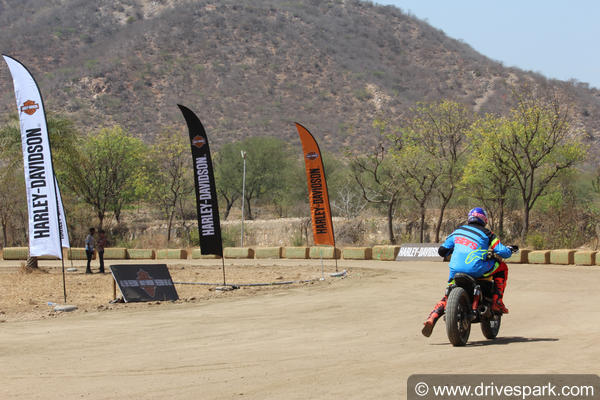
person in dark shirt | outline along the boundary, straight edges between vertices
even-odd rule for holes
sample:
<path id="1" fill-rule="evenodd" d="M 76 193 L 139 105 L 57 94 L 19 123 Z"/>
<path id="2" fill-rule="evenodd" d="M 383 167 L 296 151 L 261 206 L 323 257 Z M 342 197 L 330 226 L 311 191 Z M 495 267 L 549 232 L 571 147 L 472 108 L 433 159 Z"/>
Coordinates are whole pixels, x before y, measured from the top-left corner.
<path id="1" fill-rule="evenodd" d="M 104 249 L 107 243 L 105 232 L 102 228 L 99 231 L 99 237 L 96 246 L 99 258 L 100 265 L 99 272 L 100 273 L 105 273 L 104 262 Z"/>

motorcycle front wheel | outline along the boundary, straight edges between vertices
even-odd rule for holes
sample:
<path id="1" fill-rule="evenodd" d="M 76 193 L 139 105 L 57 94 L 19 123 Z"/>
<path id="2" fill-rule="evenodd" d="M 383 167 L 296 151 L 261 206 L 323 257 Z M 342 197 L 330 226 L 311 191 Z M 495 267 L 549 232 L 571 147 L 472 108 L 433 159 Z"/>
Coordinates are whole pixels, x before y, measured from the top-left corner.
<path id="1" fill-rule="evenodd" d="M 466 344 L 470 334 L 471 325 L 471 321 L 470 317 L 471 313 L 471 305 L 469 299 L 469 297 L 464 289 L 460 287 L 456 287 L 449 293 L 446 310 L 446 330 L 449 341 L 455 346 L 463 346 Z"/>

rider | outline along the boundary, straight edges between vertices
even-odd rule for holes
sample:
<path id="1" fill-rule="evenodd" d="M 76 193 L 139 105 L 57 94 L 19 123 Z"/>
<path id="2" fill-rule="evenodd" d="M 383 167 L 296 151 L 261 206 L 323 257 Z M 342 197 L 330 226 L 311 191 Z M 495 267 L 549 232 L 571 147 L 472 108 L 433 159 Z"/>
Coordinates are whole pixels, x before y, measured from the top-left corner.
<path id="1" fill-rule="evenodd" d="M 512 256 L 511 248 L 503 245 L 493 232 L 485 228 L 488 221 L 487 213 L 480 206 L 468 211 L 468 224 L 457 228 L 438 249 L 439 256 L 445 257 L 452 254 L 449 265 L 450 273 L 448 282 L 452 281 L 456 273 L 465 273 L 477 278 L 491 276 L 495 283 L 496 291 L 493 296 L 492 310 L 499 312 L 509 313 L 502 300 L 503 295 L 506 285 L 508 270 L 506 263 L 487 257 L 488 251 L 492 251 L 504 259 Z M 429 337 L 437 320 L 444 314 L 447 300 L 448 290 L 445 296 L 437 303 L 424 325 L 422 332 L 425 336 Z"/>

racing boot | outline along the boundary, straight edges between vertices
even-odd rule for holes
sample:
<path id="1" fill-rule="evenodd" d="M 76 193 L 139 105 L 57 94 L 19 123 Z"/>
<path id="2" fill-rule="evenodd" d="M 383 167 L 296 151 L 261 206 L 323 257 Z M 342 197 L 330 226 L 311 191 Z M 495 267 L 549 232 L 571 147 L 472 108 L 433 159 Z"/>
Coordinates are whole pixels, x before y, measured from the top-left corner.
<path id="1" fill-rule="evenodd" d="M 496 293 L 493 295 L 492 304 L 492 310 L 506 314 L 510 312 L 506 307 L 503 302 L 503 294 L 506 287 L 506 279 L 503 277 L 494 277 L 494 281 L 496 289 Z"/>
<path id="2" fill-rule="evenodd" d="M 437 321 L 445 312 L 446 305 L 447 301 L 447 296 L 444 296 L 436 305 L 430 314 L 427 320 L 424 322 L 424 326 L 422 330 L 422 334 L 426 337 L 430 336 Z"/>

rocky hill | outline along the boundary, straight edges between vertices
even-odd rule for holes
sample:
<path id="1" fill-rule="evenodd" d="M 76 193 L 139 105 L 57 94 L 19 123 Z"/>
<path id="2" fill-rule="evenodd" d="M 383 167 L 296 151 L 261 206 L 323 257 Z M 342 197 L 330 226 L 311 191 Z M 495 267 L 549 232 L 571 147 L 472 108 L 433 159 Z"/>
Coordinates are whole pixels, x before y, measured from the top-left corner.
<path id="1" fill-rule="evenodd" d="M 0 51 L 17 58 L 29 67 L 41 86 L 47 110 L 72 117 L 85 133 L 116 122 L 149 141 L 163 126 L 184 124 L 175 103 L 182 103 L 196 111 L 216 145 L 251 135 L 270 135 L 297 140 L 292 121 L 302 122 L 319 137 L 323 146 L 332 150 L 362 146 L 371 139 L 371 121 L 378 116 L 398 120 L 414 102 L 446 98 L 462 102 L 481 112 L 506 112 L 510 106 L 510 85 L 526 82 L 555 87 L 575 101 L 574 111 L 592 140 L 599 136 L 600 92 L 583 83 L 548 80 L 538 74 L 511 68 L 482 56 L 465 43 L 448 38 L 444 33 L 394 7 L 353 0 L 194 0 L 0 0 Z M 12 84 L 7 67 L 0 66 L 0 122 L 16 114 Z"/>

